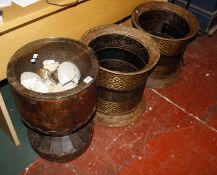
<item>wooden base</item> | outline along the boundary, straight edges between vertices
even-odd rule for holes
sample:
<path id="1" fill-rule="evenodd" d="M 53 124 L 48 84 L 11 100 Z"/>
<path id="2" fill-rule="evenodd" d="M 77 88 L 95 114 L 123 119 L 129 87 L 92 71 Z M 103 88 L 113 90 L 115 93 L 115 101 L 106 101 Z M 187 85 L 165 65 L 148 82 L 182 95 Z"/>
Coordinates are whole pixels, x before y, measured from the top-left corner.
<path id="1" fill-rule="evenodd" d="M 91 142 L 93 134 L 93 125 L 92 121 L 86 125 L 82 128 L 75 132 L 69 135 L 57 137 L 39 134 L 29 129 L 27 131 L 30 143 L 36 152 L 42 157 L 50 161 L 59 162 L 66 162 L 72 160 L 76 158 L 86 151 Z"/>

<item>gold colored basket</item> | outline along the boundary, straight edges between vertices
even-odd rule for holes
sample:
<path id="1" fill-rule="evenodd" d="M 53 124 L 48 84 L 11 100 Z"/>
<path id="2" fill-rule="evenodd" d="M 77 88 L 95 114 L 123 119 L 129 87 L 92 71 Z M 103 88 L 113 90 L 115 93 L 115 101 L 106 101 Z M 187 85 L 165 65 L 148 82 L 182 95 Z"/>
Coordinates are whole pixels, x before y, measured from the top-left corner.
<path id="1" fill-rule="evenodd" d="M 110 127 L 115 127 L 127 125 L 138 118 L 144 110 L 145 102 L 144 104 L 143 93 L 147 77 L 150 71 L 158 62 L 160 54 L 156 44 L 147 34 L 136 29 L 119 25 L 105 25 L 93 28 L 88 31 L 82 36 L 81 40 L 95 51 L 100 67 L 97 109 L 95 120 L 99 124 Z"/>
<path id="2" fill-rule="evenodd" d="M 183 59 L 183 55 L 186 48 L 189 43 L 196 35 L 198 31 L 198 22 L 196 18 L 187 10 L 183 8 L 173 4 L 166 2 L 146 2 L 148 3 L 141 4 L 134 9 L 132 13 L 132 20 L 133 26 L 142 31 L 148 32 L 152 38 L 156 41 L 161 53 L 161 56 L 158 64 L 152 72 L 147 81 L 147 87 L 158 88 L 166 87 L 174 83 L 179 77 L 180 72 L 181 68 L 181 62 Z"/>

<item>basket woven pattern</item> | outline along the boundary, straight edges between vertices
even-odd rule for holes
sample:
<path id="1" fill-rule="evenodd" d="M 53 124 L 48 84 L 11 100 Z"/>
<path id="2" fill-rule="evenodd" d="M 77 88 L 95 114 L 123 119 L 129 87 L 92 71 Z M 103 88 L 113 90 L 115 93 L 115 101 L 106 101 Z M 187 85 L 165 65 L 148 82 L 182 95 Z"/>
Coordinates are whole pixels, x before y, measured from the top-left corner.
<path id="1" fill-rule="evenodd" d="M 88 30 L 82 37 L 81 40 L 92 48 L 98 54 L 102 54 L 103 49 L 114 49 L 124 50 L 124 52 L 116 54 L 111 51 L 108 56 L 104 54 L 102 58 L 98 55 L 98 60 L 100 64 L 98 96 L 97 109 L 95 121 L 103 126 L 112 127 L 118 127 L 129 124 L 140 116 L 145 107 L 144 99 L 142 100 L 144 88 L 149 72 L 157 63 L 160 56 L 160 52 L 155 42 L 145 33 L 133 28 L 117 25 L 107 25 L 101 26 Z M 126 50 L 131 54 L 124 54 Z M 132 53 L 137 57 L 132 57 Z"/>
<path id="2" fill-rule="evenodd" d="M 142 97 L 136 97 L 136 98 L 126 101 L 121 102 L 107 101 L 106 101 L 102 99 L 98 98 L 97 107 L 97 111 L 107 115 L 117 115 L 122 114 L 120 115 L 126 114 L 131 112 L 131 109 L 135 108 L 138 104 L 141 98 Z"/>
<path id="3" fill-rule="evenodd" d="M 197 20 L 190 12 L 185 9 L 167 2 L 146 2 L 148 3 L 141 4 L 135 8 L 132 14 L 132 21 L 134 26 L 140 30 L 148 32 L 157 44 L 161 54 L 160 61 L 164 61 L 165 57 L 171 57 L 170 62 L 164 65 L 158 64 L 152 72 L 149 77 L 147 82 L 149 87 L 155 88 L 156 86 L 150 83 L 149 79 L 162 79 L 157 82 L 164 84 L 164 80 L 168 86 L 168 80 L 170 80 L 171 84 L 177 80 L 179 75 L 177 72 L 180 67 L 182 56 L 189 42 L 194 38 L 197 33 L 198 29 L 198 24 Z M 175 79 L 174 76 L 174 75 L 178 76 Z M 171 75 L 173 78 L 170 78 Z"/>
<path id="4" fill-rule="evenodd" d="M 131 112 L 131 110 L 129 109 L 135 108 L 141 99 L 143 95 L 143 91 L 144 85 L 140 87 L 131 91 L 125 92 L 119 92 L 113 91 L 100 87 L 99 88 L 98 98 L 97 107 L 97 111 L 107 115 L 114 115 L 123 114 Z"/>
<path id="5" fill-rule="evenodd" d="M 175 74 L 175 73 L 180 66 L 179 62 L 175 62 L 177 63 L 171 65 L 165 66 L 157 66 L 153 72 L 151 72 L 150 76 L 152 77 L 156 77 L 160 79 L 160 78 L 165 79 L 163 78 L 167 78 L 172 75 Z"/>
<path id="6" fill-rule="evenodd" d="M 95 121 L 99 124 L 106 127 L 120 127 L 128 125 L 133 122 L 137 120 L 142 114 L 145 110 L 145 98 L 143 95 L 143 97 L 137 105 L 136 107 L 129 109 L 127 114 L 110 115 L 104 114 L 99 111 L 97 111 L 95 117 Z"/>
<path id="7" fill-rule="evenodd" d="M 118 91 L 129 91 L 134 89 L 144 84 L 148 75 L 146 74 L 138 75 L 134 77 L 133 75 L 131 76 L 123 75 L 119 75 L 111 74 L 106 71 L 102 70 L 100 70 L 100 72 L 99 85 L 106 88 Z"/>
<path id="8" fill-rule="evenodd" d="M 162 39 L 157 38 L 153 38 L 158 46 L 158 47 L 160 50 L 161 55 L 168 56 L 173 56 L 184 52 L 187 46 L 188 42 L 189 41 L 180 41 L 176 42 L 166 41 Z"/>

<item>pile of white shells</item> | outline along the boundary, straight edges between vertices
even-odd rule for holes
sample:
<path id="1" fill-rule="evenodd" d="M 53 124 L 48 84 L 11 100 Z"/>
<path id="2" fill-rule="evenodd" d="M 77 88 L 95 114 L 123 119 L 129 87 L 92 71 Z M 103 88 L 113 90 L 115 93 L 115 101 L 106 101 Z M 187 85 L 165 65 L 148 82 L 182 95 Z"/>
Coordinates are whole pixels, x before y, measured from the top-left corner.
<path id="1" fill-rule="evenodd" d="M 37 73 L 31 72 L 23 72 L 21 75 L 20 80 L 22 85 L 26 88 L 33 91 L 43 93 L 51 93 L 64 91 L 73 88 L 77 86 L 81 77 L 80 72 L 77 66 L 71 62 L 66 61 L 61 63 L 57 62 L 54 60 L 45 60 L 43 63 L 43 68 L 39 69 Z"/>

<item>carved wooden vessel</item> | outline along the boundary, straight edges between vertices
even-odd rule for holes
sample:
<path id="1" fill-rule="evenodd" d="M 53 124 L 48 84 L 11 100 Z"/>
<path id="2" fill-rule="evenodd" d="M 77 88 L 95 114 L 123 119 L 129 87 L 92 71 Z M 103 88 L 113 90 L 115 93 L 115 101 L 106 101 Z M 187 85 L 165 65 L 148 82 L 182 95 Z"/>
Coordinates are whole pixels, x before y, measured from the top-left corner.
<path id="1" fill-rule="evenodd" d="M 74 40 L 63 38 L 48 38 L 31 42 L 18 50 L 12 57 L 8 64 L 7 72 L 7 76 L 11 91 L 15 100 L 17 108 L 21 115 L 23 122 L 28 126 L 29 130 L 28 134 L 30 142 L 35 150 L 43 157 L 51 161 L 64 162 L 75 158 L 85 151 L 92 139 L 92 123 L 91 121 L 95 111 L 97 96 L 97 88 L 98 66 L 97 60 L 92 50 L 82 43 Z M 53 59 L 59 62 L 68 61 L 72 62 L 77 65 L 81 73 L 81 78 L 77 87 L 62 92 L 50 93 L 40 93 L 29 90 L 20 84 L 20 74 L 27 71 L 36 72 L 42 67 L 43 61 L 48 59 Z M 30 63 L 33 54 L 39 54 L 35 64 Z M 88 76 L 93 79 L 89 82 L 82 81 Z"/>

